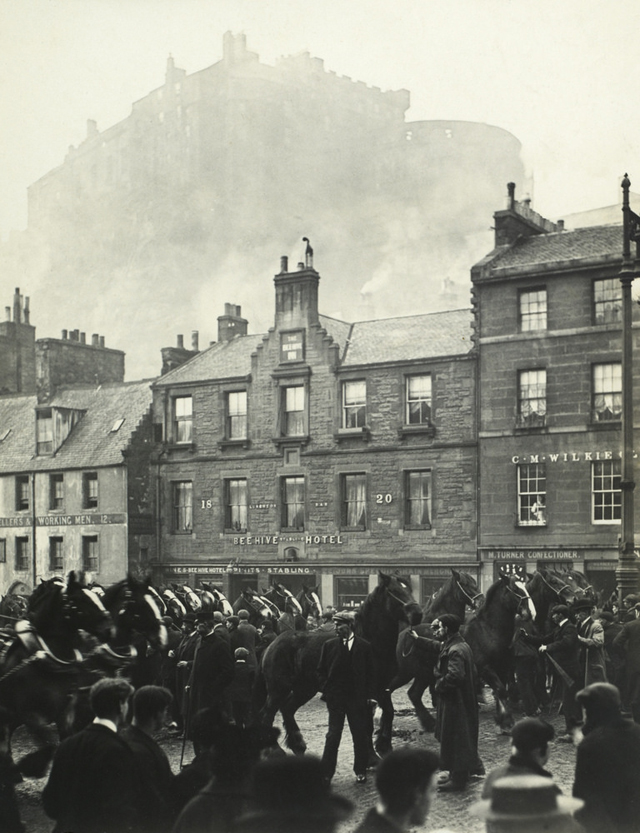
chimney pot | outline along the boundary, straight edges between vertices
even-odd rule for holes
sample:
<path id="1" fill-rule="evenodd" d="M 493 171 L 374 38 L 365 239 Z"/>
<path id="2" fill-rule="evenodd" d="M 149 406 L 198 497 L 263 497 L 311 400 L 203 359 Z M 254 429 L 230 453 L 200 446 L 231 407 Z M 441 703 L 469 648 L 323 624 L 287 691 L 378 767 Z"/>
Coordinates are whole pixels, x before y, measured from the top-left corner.
<path id="1" fill-rule="evenodd" d="M 558 230 L 563 231 L 565 230 L 565 223 L 564 219 L 561 219 L 557 221 Z"/>
<path id="2" fill-rule="evenodd" d="M 91 341 L 92 346 L 97 347 L 99 347 L 99 334 L 92 334 Z"/>
<path id="3" fill-rule="evenodd" d="M 67 340 L 68 338 L 68 330 L 64 329 L 63 328 L 61 336 L 63 340 Z"/>
<path id="4" fill-rule="evenodd" d="M 305 266 L 306 265 L 302 262 L 298 262 L 297 266 L 298 270 L 299 271 L 300 271 L 304 270 Z"/>
<path id="5" fill-rule="evenodd" d="M 507 184 L 509 203 L 509 207 L 512 211 L 515 207 L 515 191 L 516 185 L 512 181 Z"/>
<path id="6" fill-rule="evenodd" d="M 197 330 L 193 330 L 195 331 L 192 331 L 192 350 L 194 351 L 198 351 L 199 349 L 199 333 Z"/>
<path id="7" fill-rule="evenodd" d="M 105 337 L 103 336 L 99 336 L 99 346 L 102 348 L 106 347 L 105 346 Z"/>
<path id="8" fill-rule="evenodd" d="M 85 344 L 86 342 L 86 333 L 82 332 L 80 334 L 80 343 Z"/>
<path id="9" fill-rule="evenodd" d="M 9 321 L 11 321 L 11 308 L 10 306 L 6 306 L 5 309 L 6 320 Z"/>
<path id="10" fill-rule="evenodd" d="M 184 349 L 184 341 L 183 334 L 178 334 L 177 337 L 177 345 L 178 349 Z"/>
<path id="11" fill-rule="evenodd" d="M 24 300 L 24 311 L 23 309 L 24 317 L 24 323 L 29 325 L 30 321 L 30 299 L 27 295 Z"/>
<path id="12" fill-rule="evenodd" d="M 288 269 L 288 257 L 286 256 L 281 256 L 280 262 L 281 264 L 281 274 L 287 273 Z"/>

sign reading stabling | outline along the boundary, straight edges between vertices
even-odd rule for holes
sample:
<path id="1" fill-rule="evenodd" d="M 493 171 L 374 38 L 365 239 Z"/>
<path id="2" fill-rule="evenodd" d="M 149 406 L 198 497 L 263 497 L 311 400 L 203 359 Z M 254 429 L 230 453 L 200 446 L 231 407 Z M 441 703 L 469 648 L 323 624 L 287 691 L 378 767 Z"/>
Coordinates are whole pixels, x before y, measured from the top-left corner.
<path id="1" fill-rule="evenodd" d="M 295 362 L 304 360 L 304 331 L 294 331 L 281 334 L 281 339 L 280 362 Z"/>

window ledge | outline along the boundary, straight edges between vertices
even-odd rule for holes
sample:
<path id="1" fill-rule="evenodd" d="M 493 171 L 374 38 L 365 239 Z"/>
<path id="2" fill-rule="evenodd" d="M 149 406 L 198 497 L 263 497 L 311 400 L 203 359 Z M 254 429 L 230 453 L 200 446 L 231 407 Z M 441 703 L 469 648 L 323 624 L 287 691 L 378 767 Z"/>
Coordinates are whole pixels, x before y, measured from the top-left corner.
<path id="1" fill-rule="evenodd" d="M 282 527 L 280 530 L 280 534 L 305 534 L 304 528 L 294 528 Z"/>
<path id="2" fill-rule="evenodd" d="M 186 443 L 182 443 L 168 442 L 164 444 L 168 451 L 184 451 L 195 452 L 196 447 L 194 442 Z"/>
<path id="3" fill-rule="evenodd" d="M 281 448 L 287 446 L 294 447 L 306 445 L 310 440 L 310 435 L 296 435 L 294 436 L 285 436 L 272 438 L 272 441 L 276 447 Z"/>
<path id="4" fill-rule="evenodd" d="M 248 529 L 242 529 L 224 528 L 224 534 L 230 535 L 234 535 L 238 536 L 241 535 L 246 536 L 248 532 Z"/>
<path id="5" fill-rule="evenodd" d="M 351 532 L 349 533 L 358 532 L 366 532 L 368 527 L 362 526 L 357 526 L 353 527 L 345 526 L 340 526 L 340 532 Z"/>
<path id="6" fill-rule="evenodd" d="M 241 448 L 248 449 L 251 445 L 251 441 L 247 438 L 242 438 L 234 439 L 226 438 L 221 440 L 217 444 L 219 449 L 234 448 Z"/>
<path id="7" fill-rule="evenodd" d="M 360 439 L 366 442 L 370 441 L 371 433 L 367 426 L 356 428 L 340 428 L 334 435 L 335 442 L 340 442 L 349 439 Z"/>
<path id="8" fill-rule="evenodd" d="M 432 530 L 432 524 L 424 524 L 422 525 L 405 525 L 403 529 L 409 531 Z"/>
<path id="9" fill-rule="evenodd" d="M 431 437 L 435 436 L 436 430 L 434 424 L 409 425 L 405 424 L 398 428 L 398 435 L 401 439 L 407 436 L 418 435 Z"/>
<path id="10" fill-rule="evenodd" d="M 529 523 L 516 522 L 515 528 L 520 529 L 534 529 L 547 528 L 547 521 L 543 522 Z"/>
<path id="11" fill-rule="evenodd" d="M 621 420 L 603 420 L 591 421 L 589 425 L 589 430 L 600 431 L 612 430 L 619 431 L 621 427 Z"/>
<path id="12" fill-rule="evenodd" d="M 539 434 L 548 432 L 548 427 L 545 423 L 544 425 L 533 425 L 529 426 L 525 425 L 515 425 L 514 430 L 516 434 Z"/>

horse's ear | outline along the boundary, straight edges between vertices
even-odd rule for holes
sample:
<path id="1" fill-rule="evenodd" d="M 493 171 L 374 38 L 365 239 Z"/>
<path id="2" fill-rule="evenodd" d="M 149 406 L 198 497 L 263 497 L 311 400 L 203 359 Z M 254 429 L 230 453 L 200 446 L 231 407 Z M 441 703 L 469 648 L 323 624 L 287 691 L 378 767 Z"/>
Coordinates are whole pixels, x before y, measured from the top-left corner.
<path id="1" fill-rule="evenodd" d="M 451 567 L 451 571 L 454 578 L 459 581 L 460 579 L 460 573 L 454 569 L 452 568 Z"/>
<path id="2" fill-rule="evenodd" d="M 391 577 L 389 574 L 383 573 L 383 572 L 379 570 L 378 572 L 379 578 L 379 583 L 384 586 L 388 585 L 390 581 Z"/>

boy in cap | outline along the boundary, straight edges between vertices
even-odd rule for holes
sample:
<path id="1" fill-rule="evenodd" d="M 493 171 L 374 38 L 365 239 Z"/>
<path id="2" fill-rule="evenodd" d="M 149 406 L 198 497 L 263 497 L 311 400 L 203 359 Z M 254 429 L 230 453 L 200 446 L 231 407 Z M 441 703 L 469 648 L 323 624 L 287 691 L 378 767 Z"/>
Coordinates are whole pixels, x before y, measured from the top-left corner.
<path id="1" fill-rule="evenodd" d="M 553 740 L 555 733 L 553 726 L 538 718 L 526 718 L 517 722 L 514 726 L 511 733 L 512 739 L 511 756 L 507 764 L 490 772 L 483 785 L 482 798 L 490 798 L 495 782 L 501 778 L 509 776 L 530 775 L 552 778 L 552 774 L 543 768 L 549 759 L 549 743 Z"/>
<path id="2" fill-rule="evenodd" d="M 372 729 L 371 712 L 367 705 L 374 699 L 374 660 L 370 643 L 354 634 L 355 615 L 350 611 L 341 611 L 333 616 L 337 635 L 323 643 L 317 672 L 321 690 L 328 709 L 328 729 L 322 759 L 325 777 L 329 782 L 335 773 L 339 747 L 346 718 L 352 736 L 354 749 L 354 769 L 357 783 L 365 783 Z"/>

